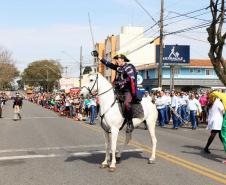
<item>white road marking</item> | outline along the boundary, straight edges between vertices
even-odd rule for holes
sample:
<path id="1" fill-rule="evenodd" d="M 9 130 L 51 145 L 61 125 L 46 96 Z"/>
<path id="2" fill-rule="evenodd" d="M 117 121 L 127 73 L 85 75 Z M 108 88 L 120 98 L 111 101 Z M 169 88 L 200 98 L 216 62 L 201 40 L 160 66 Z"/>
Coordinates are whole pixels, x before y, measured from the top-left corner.
<path id="1" fill-rule="evenodd" d="M 68 157 L 72 156 L 73 157 L 86 156 L 90 156 L 94 154 L 103 154 L 106 152 L 103 150 L 101 151 L 97 151 L 83 152 L 79 152 L 73 153 L 68 156 L 69 155 L 57 154 L 49 154 L 43 155 L 39 154 L 35 155 L 26 155 L 14 156 L 10 156 L 0 157 L 0 161 L 18 160 L 23 159 L 29 159 L 46 158 L 51 158 L 62 157 L 66 156 Z M 141 152 L 144 150 L 140 149 L 129 149 L 127 150 L 122 151 L 124 152 Z"/>
<path id="2" fill-rule="evenodd" d="M 23 117 L 22 115 L 22 120 L 33 119 L 52 119 L 61 118 L 59 117 Z M 4 119 L 7 120 L 13 120 L 13 118 L 11 118 L 5 117 L 7 118 L 2 118 L 4 121 Z"/>
<path id="3" fill-rule="evenodd" d="M 39 151 L 57 150 L 63 150 L 70 149 L 85 148 L 101 147 L 106 146 L 102 144 L 96 144 L 94 145 L 82 145 L 70 146 L 54 147 L 47 147 L 35 148 L 31 148 L 15 149 L 10 149 L 0 150 L 0 153 L 8 153 L 23 152 Z"/>
<path id="4" fill-rule="evenodd" d="M 48 158 L 59 157 L 62 155 L 52 154 L 49 154 L 45 155 L 26 155 L 18 156 L 14 156 L 0 157 L 0 161 L 13 160 L 25 159 L 29 159 L 34 158 L 32 159 L 39 158 Z"/>
<path id="5" fill-rule="evenodd" d="M 84 152 L 80 152 L 72 153 L 71 156 L 90 156 L 94 154 L 104 154 L 105 152 L 105 150 L 101 150 L 103 151 L 98 151 Z M 142 149 L 128 149 L 126 150 L 122 151 L 124 152 L 141 152 L 144 150 Z"/>

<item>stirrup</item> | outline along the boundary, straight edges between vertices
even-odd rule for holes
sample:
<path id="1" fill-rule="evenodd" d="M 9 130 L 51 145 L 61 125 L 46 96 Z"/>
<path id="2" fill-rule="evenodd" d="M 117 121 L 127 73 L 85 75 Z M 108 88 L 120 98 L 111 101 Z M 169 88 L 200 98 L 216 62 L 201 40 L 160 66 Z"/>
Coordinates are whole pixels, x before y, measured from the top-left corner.
<path id="1" fill-rule="evenodd" d="M 133 125 L 127 125 L 126 132 L 127 133 L 131 133 L 134 129 Z"/>

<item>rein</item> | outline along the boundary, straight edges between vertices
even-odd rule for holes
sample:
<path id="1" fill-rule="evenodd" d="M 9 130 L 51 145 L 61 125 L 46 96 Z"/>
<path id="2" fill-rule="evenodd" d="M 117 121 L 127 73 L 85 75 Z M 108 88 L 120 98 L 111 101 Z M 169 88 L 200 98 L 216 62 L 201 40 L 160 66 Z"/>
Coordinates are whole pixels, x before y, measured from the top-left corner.
<path id="1" fill-rule="evenodd" d="M 101 116 L 99 112 L 99 115 L 101 119 L 101 123 L 100 123 L 103 130 L 108 133 L 112 133 L 111 132 L 108 128 L 105 127 L 107 126 L 104 126 L 103 121 L 104 117 L 106 114 L 114 105 L 116 103 L 117 97 L 115 96 L 114 100 L 110 107 L 109 107 Z M 94 95 L 92 92 L 96 84 L 97 84 L 97 92 L 98 90 L 98 73 L 95 80 L 95 81 L 91 89 L 89 87 L 83 86 L 83 88 L 86 88 L 93 97 Z M 97 94 L 97 96 L 101 96 L 112 90 L 114 91 L 114 89 L 112 86 L 111 88 L 99 94 Z"/>

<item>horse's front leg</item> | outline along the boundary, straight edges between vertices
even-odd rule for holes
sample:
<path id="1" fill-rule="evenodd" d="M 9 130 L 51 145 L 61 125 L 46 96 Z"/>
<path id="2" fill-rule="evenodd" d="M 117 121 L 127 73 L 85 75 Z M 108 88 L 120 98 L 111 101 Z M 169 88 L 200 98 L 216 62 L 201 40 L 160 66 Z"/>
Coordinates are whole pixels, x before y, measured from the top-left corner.
<path id="1" fill-rule="evenodd" d="M 112 159 L 109 171 L 112 172 L 114 172 L 116 167 L 116 149 L 117 141 L 119 130 L 119 129 L 114 128 L 112 129 L 111 130 L 111 145 Z"/>
<path id="2" fill-rule="evenodd" d="M 110 150 L 109 152 L 110 146 L 110 142 L 109 133 L 105 132 L 104 131 L 105 143 L 105 159 L 101 164 L 101 168 L 105 168 L 108 167 L 108 161 L 110 161 Z"/>
<path id="3" fill-rule="evenodd" d="M 133 133 L 126 133 L 126 135 L 123 146 L 120 148 L 118 152 L 116 152 L 116 160 L 119 162 L 121 159 L 121 154 L 125 149 L 131 139 L 132 136 L 130 135 Z"/>
<path id="4" fill-rule="evenodd" d="M 148 122 L 146 123 L 150 123 L 148 125 L 148 129 L 151 137 L 152 147 L 152 154 L 150 158 L 149 159 L 148 163 L 150 164 L 154 163 L 156 156 L 156 148 L 157 140 L 155 134 L 155 121 L 151 120 Z"/>

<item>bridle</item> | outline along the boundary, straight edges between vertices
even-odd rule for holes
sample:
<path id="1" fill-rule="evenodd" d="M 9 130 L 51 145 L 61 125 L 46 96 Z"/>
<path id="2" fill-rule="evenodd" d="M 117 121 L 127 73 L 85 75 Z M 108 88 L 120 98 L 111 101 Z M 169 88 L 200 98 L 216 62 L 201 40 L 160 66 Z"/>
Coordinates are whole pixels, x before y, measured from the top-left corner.
<path id="1" fill-rule="evenodd" d="M 101 123 L 100 121 L 101 126 L 105 132 L 110 133 L 112 132 L 108 129 L 108 130 L 104 127 L 103 123 L 103 119 L 106 113 L 113 107 L 116 102 L 116 96 L 113 102 L 109 108 L 101 115 L 99 115 L 101 119 Z M 97 84 L 97 92 L 98 90 L 98 73 L 95 80 L 95 81 L 91 89 L 89 87 L 83 86 L 83 88 L 86 88 L 93 97 L 94 94 L 92 93 L 94 86 L 95 88 L 96 82 Z M 100 96 L 106 94 L 106 93 L 112 91 L 110 90 L 114 90 L 114 89 L 112 86 L 111 88 L 99 94 L 95 94 L 96 96 Z"/>
<path id="2" fill-rule="evenodd" d="M 92 92 L 96 84 L 97 84 L 97 92 L 98 90 L 98 73 L 95 80 L 95 81 L 91 89 L 88 87 L 84 86 L 81 88 L 84 88 L 88 90 L 89 91 L 89 95 L 90 93 L 93 97 L 95 95 L 96 96 L 100 96 L 108 92 L 114 88 L 112 87 L 109 89 L 99 94 L 93 94 L 93 92 Z"/>

